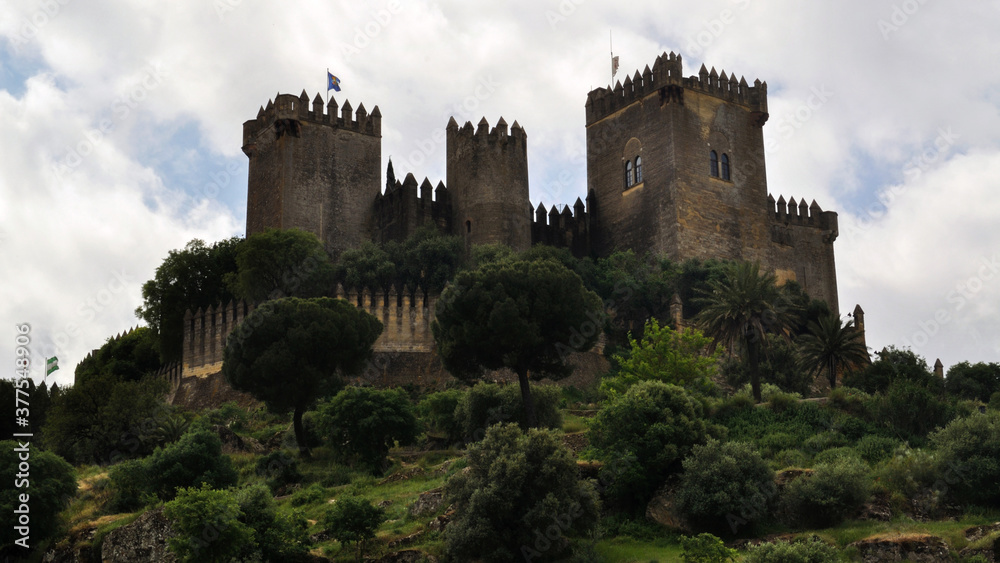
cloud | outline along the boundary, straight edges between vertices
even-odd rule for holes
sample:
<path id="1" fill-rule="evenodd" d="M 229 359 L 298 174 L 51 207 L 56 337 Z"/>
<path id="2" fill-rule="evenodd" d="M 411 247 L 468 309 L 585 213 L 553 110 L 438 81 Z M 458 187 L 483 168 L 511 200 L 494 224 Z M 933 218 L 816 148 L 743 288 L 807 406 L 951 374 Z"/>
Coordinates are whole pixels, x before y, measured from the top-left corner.
<path id="1" fill-rule="evenodd" d="M 56 0 L 42 4 L 20 0 L 0 14 L 0 85 L 0 123 L 15 140 L 0 155 L 0 253 L 9 267 L 0 277 L 13 296 L 0 306 L 3 318 L 36 323 L 39 343 L 78 323 L 59 375 L 107 337 L 137 323 L 131 311 L 141 303 L 140 287 L 167 253 L 197 236 L 212 241 L 242 232 L 246 183 L 240 126 L 277 92 L 323 94 L 326 67 L 344 80 L 337 101 L 383 112 L 383 161 L 392 154 L 397 174 L 445 180 L 445 146 L 435 138 L 453 114 L 460 120 L 518 121 L 527 131 L 532 203 L 571 203 L 586 191 L 584 104 L 587 92 L 610 81 L 609 30 L 622 63 L 618 79 L 642 69 L 664 50 L 683 54 L 686 74 L 695 75 L 701 64 L 768 82 L 771 119 L 764 129 L 770 192 L 812 201 L 841 213 L 842 235 L 836 246 L 842 304 L 866 308 L 870 342 L 880 346 L 913 338 L 921 322 L 954 305 L 947 300 L 955 286 L 977 275 L 979 260 L 994 251 L 1000 240 L 993 227 L 1000 80 L 986 65 L 1000 54 L 994 31 L 1000 23 L 995 2 L 955 7 L 939 0 L 919 2 L 851 0 L 834 4 L 746 0 L 635 2 L 626 5 L 585 0 L 488 3 L 413 1 L 254 3 L 238 0 L 181 0 L 167 5 Z M 972 358 L 997 360 L 997 326 L 988 316 L 997 299 L 990 281 L 919 350 L 951 362 Z M 955 131 L 957 139 L 930 162 L 913 164 L 936 142 L 942 129 Z M 871 219 L 866 211 L 894 189 L 899 192 L 882 215 Z M 844 229 L 853 220 L 866 220 L 864 231 L 848 237 Z M 118 272 L 135 277 L 109 297 Z M 12 356 L 11 344 L 0 344 L 0 362 Z"/>

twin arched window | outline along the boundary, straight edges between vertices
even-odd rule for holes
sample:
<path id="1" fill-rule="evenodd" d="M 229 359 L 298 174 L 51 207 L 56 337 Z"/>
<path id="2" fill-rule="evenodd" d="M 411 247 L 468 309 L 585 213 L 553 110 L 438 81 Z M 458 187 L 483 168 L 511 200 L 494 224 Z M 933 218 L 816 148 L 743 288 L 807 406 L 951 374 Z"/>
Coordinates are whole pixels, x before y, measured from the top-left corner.
<path id="1" fill-rule="evenodd" d="M 719 155 L 714 149 L 710 153 L 710 175 L 714 177 L 720 177 L 724 180 L 731 180 L 730 164 L 730 160 L 727 154 L 723 153 L 720 160 Z M 721 175 L 720 172 L 720 163 L 721 165 Z"/>
<path id="2" fill-rule="evenodd" d="M 634 165 L 632 160 L 626 160 L 625 165 L 625 185 L 626 189 L 631 187 L 643 181 L 642 160 L 640 155 L 635 158 Z"/>

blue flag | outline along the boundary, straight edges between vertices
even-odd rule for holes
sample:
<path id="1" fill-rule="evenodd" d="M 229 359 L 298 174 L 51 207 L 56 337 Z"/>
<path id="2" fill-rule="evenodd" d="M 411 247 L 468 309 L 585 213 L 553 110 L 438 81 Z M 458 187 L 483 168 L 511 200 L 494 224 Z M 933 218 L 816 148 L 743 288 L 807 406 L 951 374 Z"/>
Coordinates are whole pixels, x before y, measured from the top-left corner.
<path id="1" fill-rule="evenodd" d="M 328 72 L 328 91 L 332 89 L 333 90 L 338 92 L 341 91 L 340 84 L 340 79 Z"/>

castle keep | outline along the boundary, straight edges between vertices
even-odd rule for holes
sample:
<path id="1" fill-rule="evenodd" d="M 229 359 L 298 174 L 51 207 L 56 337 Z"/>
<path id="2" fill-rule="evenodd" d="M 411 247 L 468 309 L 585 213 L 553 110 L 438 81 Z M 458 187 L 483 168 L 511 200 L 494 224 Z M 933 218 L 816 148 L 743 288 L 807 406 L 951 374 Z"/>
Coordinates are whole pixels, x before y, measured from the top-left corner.
<path id="1" fill-rule="evenodd" d="M 446 125 L 446 182 L 417 181 L 411 173 L 381 189 L 381 113 L 377 105 L 370 111 L 331 99 L 325 107 L 320 96 L 280 94 L 243 125 L 243 150 L 249 159 L 246 236 L 271 228 L 300 228 L 316 233 L 334 257 L 367 241 L 402 240 L 423 226 L 433 226 L 443 233 L 462 236 L 467 244 L 502 243 L 520 251 L 540 243 L 568 248 L 577 256 L 605 257 L 618 250 L 651 251 L 677 261 L 692 259 L 756 260 L 783 281 L 797 280 L 811 297 L 825 300 L 833 312 L 839 312 L 833 245 L 838 235 L 837 214 L 801 199 L 772 198 L 767 189 L 763 129 L 768 119 L 767 85 L 701 67 L 697 76 L 683 76 L 682 56 L 664 53 L 650 66 L 617 84 L 589 92 L 585 105 L 587 145 L 587 196 L 570 205 L 533 208 L 529 196 L 526 130 L 516 121 L 511 126 L 501 117 L 492 128 L 486 119 L 460 126 L 453 117 Z M 433 296 L 386 299 L 381 288 L 368 288 L 348 297 L 382 318 L 387 328 L 374 347 L 377 353 L 418 354 L 424 367 L 435 363 L 434 345 L 428 326 L 433 314 Z M 184 377 L 219 369 L 225 336 L 246 310 L 241 304 L 190 313 L 185 323 Z"/>

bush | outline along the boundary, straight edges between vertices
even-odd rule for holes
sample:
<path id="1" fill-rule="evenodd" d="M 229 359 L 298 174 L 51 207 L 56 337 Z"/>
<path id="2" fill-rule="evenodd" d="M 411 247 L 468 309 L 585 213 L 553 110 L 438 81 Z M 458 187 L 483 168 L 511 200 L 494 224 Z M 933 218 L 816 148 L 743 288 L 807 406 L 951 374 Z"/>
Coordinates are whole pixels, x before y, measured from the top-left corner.
<path id="1" fill-rule="evenodd" d="M 834 430 L 830 430 L 821 432 L 809 437 L 803 442 L 801 447 L 806 452 L 815 455 L 826 450 L 836 448 L 847 446 L 849 442 L 845 436 L 839 432 Z"/>
<path id="2" fill-rule="evenodd" d="M 855 388 L 871 394 L 885 392 L 894 383 L 898 381 L 911 383 L 937 392 L 943 390 L 943 382 L 931 373 L 925 359 L 906 349 L 901 350 L 891 346 L 876 353 L 878 359 L 864 369 L 850 372 L 844 376 L 843 386 Z"/>
<path id="3" fill-rule="evenodd" d="M 413 406 L 403 389 L 384 390 L 362 387 L 348 387 L 337 394 L 333 399 L 320 404 L 317 416 L 317 424 L 343 461 L 364 466 L 377 473 L 383 472 L 387 468 L 386 457 L 390 449 L 398 441 L 400 445 L 408 445 L 415 442 L 419 429 Z"/>
<path id="4" fill-rule="evenodd" d="M 1000 363 L 981 363 L 971 364 L 967 362 L 961 362 L 951 367 L 948 371 L 945 381 L 946 390 L 951 395 L 964 399 L 984 401 L 988 401 L 992 395 L 1000 391 Z"/>
<path id="5" fill-rule="evenodd" d="M 235 498 L 241 513 L 240 520 L 254 531 L 255 543 L 251 548 L 244 550 L 244 560 L 251 559 L 259 553 L 261 561 L 276 561 L 299 558 L 308 553 L 310 541 L 307 531 L 308 523 L 300 514 L 286 514 L 278 512 L 277 505 L 268 488 L 262 485 L 255 485 L 235 491 Z"/>
<path id="6" fill-rule="evenodd" d="M 460 400 L 454 412 L 455 421 L 460 425 L 463 439 L 468 443 L 481 440 L 490 426 L 502 422 L 516 422 L 524 429 L 528 428 L 524 418 L 520 388 L 517 384 L 501 385 L 480 382 L 468 390 Z M 530 389 L 535 402 L 536 417 L 539 427 L 556 429 L 561 427 L 562 421 L 559 406 L 561 393 L 558 386 L 531 385 Z"/>
<path id="7" fill-rule="evenodd" d="M 787 485 L 783 495 L 783 504 L 790 523 L 815 527 L 826 527 L 838 523 L 855 511 L 868 500 L 871 490 L 871 482 L 867 466 L 858 458 L 846 457 L 831 462 L 815 465 L 813 474 L 800 476 Z"/>
<path id="8" fill-rule="evenodd" d="M 364 549 L 364 543 L 375 537 L 375 533 L 380 525 L 385 521 L 385 514 L 384 509 L 374 506 L 366 500 L 354 497 L 343 497 L 337 499 L 332 507 L 328 509 L 324 517 L 324 525 L 330 536 L 343 544 L 354 543 L 356 547 L 357 558 L 359 562 Z"/>
<path id="9" fill-rule="evenodd" d="M 154 498 L 166 501 L 174 498 L 177 489 L 181 487 L 197 487 L 204 482 L 213 488 L 224 488 L 237 484 L 238 477 L 230 458 L 221 452 L 221 441 L 217 435 L 207 430 L 195 430 L 186 434 L 178 441 L 156 450 L 146 459 L 126 461 L 110 469 L 109 476 L 116 490 L 112 505 L 121 510 L 133 509 Z"/>
<path id="10" fill-rule="evenodd" d="M 639 342 L 630 333 L 628 338 L 630 349 L 628 353 L 615 355 L 613 359 L 619 366 L 617 376 L 603 379 L 600 389 L 610 396 L 623 393 L 631 386 L 641 381 L 659 381 L 680 386 L 691 392 L 715 394 L 715 386 L 710 378 L 715 374 L 717 362 L 722 353 L 721 348 L 710 355 L 704 354 L 713 341 L 697 329 L 687 328 L 678 331 L 666 325 L 661 327 L 655 317 L 646 321 Z"/>
<path id="11" fill-rule="evenodd" d="M 285 451 L 278 450 L 259 457 L 256 462 L 255 469 L 256 474 L 264 478 L 269 488 L 274 492 L 287 485 L 300 482 L 304 476 L 299 472 L 297 461 Z"/>
<path id="12" fill-rule="evenodd" d="M 886 437 L 874 435 L 865 435 L 855 444 L 854 448 L 862 459 L 872 465 L 883 462 L 891 457 L 893 453 L 900 444 L 898 440 Z"/>
<path id="13" fill-rule="evenodd" d="M 524 433 L 514 423 L 491 426 L 482 441 L 468 447 L 468 470 L 454 474 L 446 485 L 446 497 L 456 506 L 456 516 L 444 532 L 449 557 L 462 561 L 478 559 L 503 562 L 525 559 L 533 561 L 548 561 L 567 556 L 568 544 L 565 534 L 583 534 L 596 524 L 599 512 L 598 496 L 593 483 L 579 479 L 579 470 L 573 457 L 555 433 L 549 430 L 531 429 Z"/>
<path id="14" fill-rule="evenodd" d="M 175 536 L 169 539 L 169 549 L 182 561 L 229 561 L 254 543 L 254 531 L 238 519 L 242 514 L 234 496 L 230 491 L 216 490 L 204 482 L 200 487 L 180 488 L 175 499 L 165 504 L 164 513 L 170 520 Z"/>
<path id="15" fill-rule="evenodd" d="M 293 493 L 290 502 L 293 506 L 301 506 L 309 504 L 316 504 L 326 500 L 330 496 L 324 487 L 319 483 L 312 483 L 312 484 Z"/>
<path id="16" fill-rule="evenodd" d="M 740 526 L 761 521 L 768 514 L 768 505 L 776 493 L 774 473 L 750 444 L 712 440 L 704 446 L 694 446 L 692 454 L 683 461 L 684 470 L 676 494 L 677 509 L 690 523 L 698 528 L 713 531 L 727 530 L 735 534 Z"/>
<path id="17" fill-rule="evenodd" d="M 868 418 L 870 414 L 870 407 L 872 399 L 871 395 L 861 390 L 855 388 L 844 386 L 831 389 L 828 399 L 828 405 L 837 410 L 842 411 L 863 418 Z"/>
<path id="18" fill-rule="evenodd" d="M 801 396 L 796 393 L 775 393 L 770 396 L 767 402 L 770 408 L 778 412 L 781 412 L 796 405 L 801 400 Z"/>
<path id="19" fill-rule="evenodd" d="M 816 464 L 832 463 L 844 459 L 862 460 L 859 454 L 853 447 L 843 446 L 825 450 L 817 454 L 812 461 Z"/>
<path id="20" fill-rule="evenodd" d="M 979 414 L 955 420 L 939 431 L 930 436 L 930 440 L 940 453 L 942 465 L 940 469 L 947 483 L 953 484 L 953 490 L 956 498 L 963 502 L 987 506 L 1000 504 L 1000 413 L 992 411 L 985 414 Z"/>
<path id="21" fill-rule="evenodd" d="M 905 438 L 922 438 L 935 429 L 943 426 L 954 417 L 954 409 L 947 401 L 940 398 L 939 394 L 911 381 L 896 381 L 891 384 L 885 394 L 875 401 L 875 413 L 878 420 L 883 420 L 900 435 Z"/>
<path id="22" fill-rule="evenodd" d="M 682 563 L 725 563 L 735 559 L 738 551 L 726 547 L 721 539 L 711 534 L 703 533 L 693 537 L 683 536 L 681 540 L 682 550 Z"/>
<path id="23" fill-rule="evenodd" d="M 926 490 L 930 490 L 941 478 L 939 455 L 935 452 L 917 449 L 901 448 L 876 471 L 877 481 L 884 485 L 889 491 L 907 499 L 913 498 Z"/>
<path id="24" fill-rule="evenodd" d="M 73 467 L 60 457 L 50 452 L 34 450 L 30 452 L 30 471 L 22 472 L 18 467 L 23 460 L 19 459 L 19 443 L 12 441 L 0 441 L 0 474 L 8 479 L 0 490 L 0 510 L 9 524 L 3 526 L 0 532 L 0 556 L 24 556 L 28 551 L 14 543 L 21 535 L 15 531 L 14 526 L 20 526 L 20 514 L 15 513 L 21 506 L 20 495 L 27 494 L 30 513 L 24 516 L 29 519 L 30 537 L 29 547 L 33 548 L 58 532 L 59 514 L 78 490 Z M 15 476 L 19 473 L 30 473 L 23 483 Z"/>
<path id="25" fill-rule="evenodd" d="M 601 473 L 601 481 L 608 484 L 607 495 L 634 506 L 644 505 L 667 477 L 681 470 L 681 461 L 695 445 L 702 444 L 711 436 L 722 434 L 721 430 L 705 420 L 701 403 L 679 387 L 654 381 L 647 381 L 633 385 L 621 396 L 606 403 L 591 423 L 588 435 L 590 443 L 606 463 Z"/>
<path id="26" fill-rule="evenodd" d="M 432 432 L 445 436 L 449 443 L 459 443 L 462 439 L 462 426 L 455 415 L 455 411 L 466 392 L 456 389 L 449 390 L 428 394 L 419 404 L 417 409 L 428 433 Z"/>
<path id="27" fill-rule="evenodd" d="M 790 543 L 780 540 L 773 543 L 764 543 L 751 547 L 744 558 L 742 563 L 835 563 L 840 560 L 836 549 L 825 543 L 816 536 L 803 540 L 797 540 Z"/>

